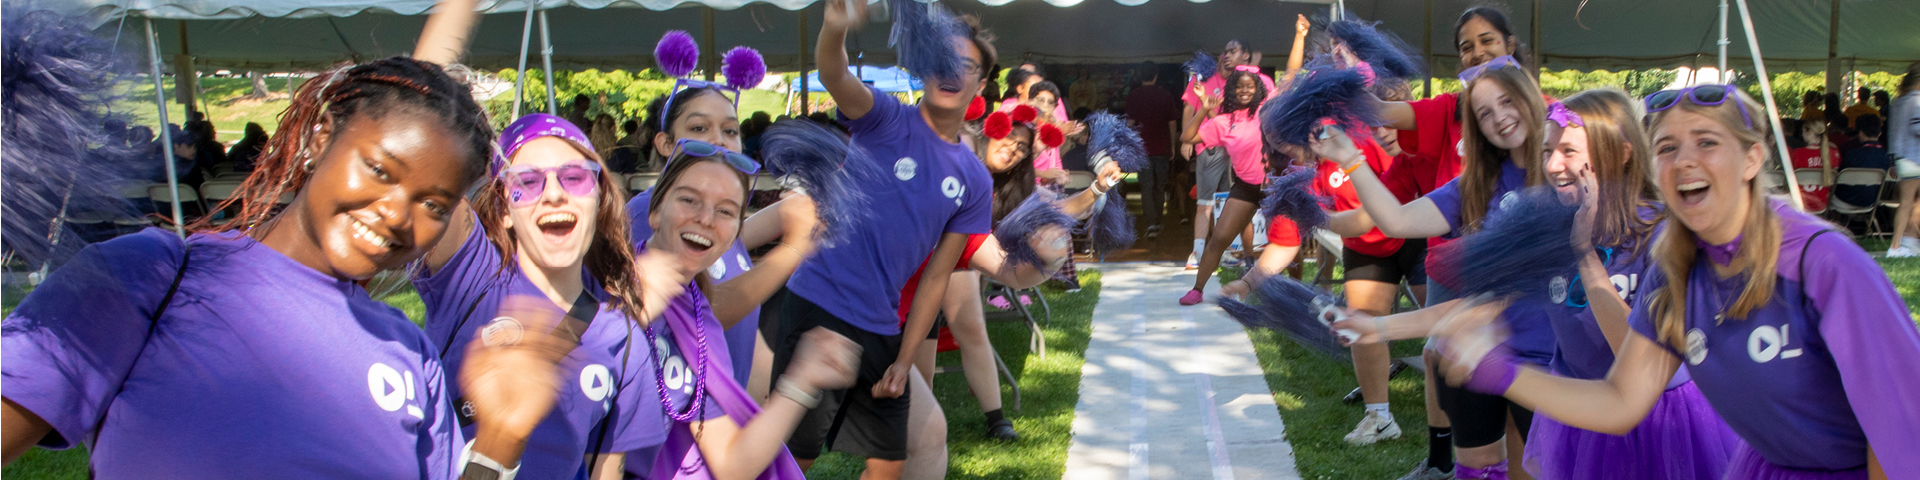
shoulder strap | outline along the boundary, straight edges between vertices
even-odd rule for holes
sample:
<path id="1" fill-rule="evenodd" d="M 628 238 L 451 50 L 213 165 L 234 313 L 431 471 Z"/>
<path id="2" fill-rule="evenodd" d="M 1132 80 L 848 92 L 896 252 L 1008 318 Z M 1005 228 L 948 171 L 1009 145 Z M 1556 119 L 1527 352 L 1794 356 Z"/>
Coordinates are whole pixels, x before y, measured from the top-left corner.
<path id="1" fill-rule="evenodd" d="M 137 367 L 138 360 L 157 329 L 157 323 L 169 306 L 178 291 L 191 257 L 191 244 L 183 242 L 183 256 L 170 285 L 154 312 L 149 318 L 148 331 L 135 354 L 133 363 L 129 365 L 127 375 L 131 375 L 132 371 Z M 86 439 L 87 443 L 94 443 L 103 427 L 114 400 L 124 388 L 124 376 L 121 384 L 116 386 L 113 394 L 108 397 L 90 438 Z"/>
<path id="2" fill-rule="evenodd" d="M 1821 229 L 1808 237 L 1804 244 L 1798 262 L 1798 268 L 1800 284 L 1800 288 L 1802 296 L 1801 302 L 1804 311 L 1813 312 L 1817 312 L 1817 308 L 1811 303 L 1810 296 L 1806 292 L 1807 279 L 1805 272 L 1805 264 L 1808 251 L 1811 247 L 1811 243 L 1820 236 L 1834 231 L 1830 229 Z M 1818 316 L 1811 318 L 1818 323 Z"/>

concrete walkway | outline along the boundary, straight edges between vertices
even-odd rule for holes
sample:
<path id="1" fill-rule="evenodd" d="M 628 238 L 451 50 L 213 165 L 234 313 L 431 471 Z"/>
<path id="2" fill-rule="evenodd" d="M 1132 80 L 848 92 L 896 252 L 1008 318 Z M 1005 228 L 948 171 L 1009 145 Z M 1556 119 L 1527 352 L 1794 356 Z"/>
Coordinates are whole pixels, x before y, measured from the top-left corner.
<path id="1" fill-rule="evenodd" d="M 1086 357 L 1064 478 L 1070 480 L 1222 479 L 1300 479 L 1273 397 L 1244 329 L 1211 304 L 1181 307 L 1176 299 L 1191 287 L 1194 277 L 1177 263 L 1121 263 L 1117 264 L 1082 264 L 1080 268 L 1097 268 L 1103 272 L 1101 298 L 1094 311 L 1091 338 Z"/>

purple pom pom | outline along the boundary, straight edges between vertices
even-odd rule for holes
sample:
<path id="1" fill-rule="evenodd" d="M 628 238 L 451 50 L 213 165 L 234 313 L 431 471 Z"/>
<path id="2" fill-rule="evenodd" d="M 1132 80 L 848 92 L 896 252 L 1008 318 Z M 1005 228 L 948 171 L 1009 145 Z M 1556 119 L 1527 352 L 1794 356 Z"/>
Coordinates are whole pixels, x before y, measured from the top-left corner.
<path id="1" fill-rule="evenodd" d="M 1411 52 L 1415 51 L 1393 34 L 1376 28 L 1377 22 L 1344 20 L 1331 23 L 1328 28 L 1329 36 L 1347 45 L 1358 59 L 1371 65 L 1380 76 L 1404 80 L 1422 77 L 1424 66 Z"/>
<path id="2" fill-rule="evenodd" d="M 1007 214 L 995 228 L 993 234 L 1007 254 L 1007 265 L 1027 264 L 1042 267 L 1046 264 L 1028 242 L 1032 237 L 1041 231 L 1042 227 L 1051 225 L 1071 230 L 1077 222 L 1054 204 L 1059 197 L 1049 190 L 1038 189 L 1012 211 Z"/>
<path id="3" fill-rule="evenodd" d="M 1300 232 L 1309 232 L 1313 229 L 1326 227 L 1328 217 L 1324 209 L 1332 207 L 1332 198 L 1317 194 L 1312 187 L 1312 182 L 1318 177 L 1318 170 L 1311 168 L 1299 168 L 1282 176 L 1269 178 L 1268 184 L 1264 189 L 1265 196 L 1260 203 L 1262 213 L 1270 220 L 1276 217 L 1283 217 L 1293 222 Z"/>
<path id="4" fill-rule="evenodd" d="M 1087 142 L 1087 151 L 1096 154 L 1104 152 L 1117 163 L 1122 171 L 1132 173 L 1142 171 L 1147 165 L 1147 157 L 1141 136 L 1120 117 L 1101 110 L 1090 115 L 1085 119 L 1089 135 Z"/>
<path id="5" fill-rule="evenodd" d="M 1183 64 L 1183 69 L 1190 75 L 1199 76 L 1201 80 L 1209 80 L 1218 74 L 1218 63 L 1216 57 L 1204 50 L 1200 50 L 1195 52 L 1193 57 Z"/>
<path id="6" fill-rule="evenodd" d="M 1273 275 L 1256 285 L 1250 296 L 1251 303 L 1223 297 L 1216 300 L 1217 304 L 1238 322 L 1249 328 L 1266 328 L 1288 338 L 1311 352 L 1330 358 L 1345 361 L 1352 359 L 1349 349 L 1340 345 L 1331 328 L 1319 319 L 1319 307 L 1314 304 L 1316 298 L 1327 303 L 1333 303 L 1332 295 L 1284 275 Z"/>
<path id="7" fill-rule="evenodd" d="M 936 3 L 911 0 L 889 0 L 894 14 L 894 21 L 889 42 L 896 50 L 898 64 L 922 79 L 957 79 L 962 77 L 966 68 L 964 57 L 955 49 L 954 38 L 966 36 L 966 26 L 944 7 Z"/>
<path id="8" fill-rule="evenodd" d="M 1371 134 L 1357 129 L 1381 123 L 1368 100 L 1369 95 L 1363 75 L 1356 71 L 1321 65 L 1298 74 L 1292 86 L 1282 95 L 1266 102 L 1259 110 L 1261 126 L 1266 142 L 1270 145 L 1305 145 L 1321 126 L 1324 119 L 1332 119 L 1355 137 Z"/>
<path id="9" fill-rule="evenodd" d="M 700 55 L 698 46 L 693 37 L 685 31 L 674 30 L 666 33 L 656 46 L 654 53 L 656 62 L 663 74 L 675 78 L 685 77 L 695 69 Z"/>
<path id="10" fill-rule="evenodd" d="M 1546 298 L 1555 277 L 1572 278 L 1583 252 L 1575 251 L 1570 241 L 1578 205 L 1565 205 L 1550 188 L 1533 188 L 1502 199 L 1499 211 L 1486 219 L 1482 229 L 1461 239 L 1436 248 L 1430 270 L 1433 279 L 1460 293 L 1462 297 L 1486 293 L 1498 295 L 1518 294 L 1538 298 Z"/>
<path id="11" fill-rule="evenodd" d="M 767 68 L 761 55 L 757 50 L 743 46 L 737 46 L 725 53 L 722 59 L 722 74 L 726 77 L 726 81 L 729 86 L 737 90 L 744 90 L 756 87 L 765 77 Z"/>
<path id="12" fill-rule="evenodd" d="M 1121 192 L 1115 191 L 1101 197 L 1098 210 L 1087 220 L 1084 231 L 1093 250 L 1106 254 L 1132 247 L 1136 239 L 1133 216 L 1128 210 L 1126 200 Z"/>
<path id="13" fill-rule="evenodd" d="M 115 55 L 112 43 L 94 35 L 81 18 L 67 18 L 51 11 L 31 10 L 8 2 L 3 14 L 4 55 L 0 55 L 0 95 L 5 113 L 0 118 L 0 169 L 4 169 L 0 214 L 8 253 L 36 269 L 44 264 L 56 267 L 91 240 L 102 240 L 112 234 L 77 227 L 70 219 L 88 218 L 95 225 L 112 225 L 104 220 L 134 218 L 135 212 L 116 190 L 130 185 L 144 187 L 164 167 L 159 152 L 145 144 L 129 145 L 126 133 L 105 129 L 107 122 L 128 123 L 124 114 L 109 113 L 120 97 L 115 79 L 130 78 L 135 64 Z"/>
<path id="14" fill-rule="evenodd" d="M 830 245 L 841 235 L 869 219 L 868 197 L 861 188 L 883 181 L 876 163 L 844 135 L 809 121 L 797 119 L 776 122 L 763 133 L 761 156 L 769 172 L 787 177 L 802 186 L 815 203 L 816 213 L 822 224 L 822 241 Z"/>

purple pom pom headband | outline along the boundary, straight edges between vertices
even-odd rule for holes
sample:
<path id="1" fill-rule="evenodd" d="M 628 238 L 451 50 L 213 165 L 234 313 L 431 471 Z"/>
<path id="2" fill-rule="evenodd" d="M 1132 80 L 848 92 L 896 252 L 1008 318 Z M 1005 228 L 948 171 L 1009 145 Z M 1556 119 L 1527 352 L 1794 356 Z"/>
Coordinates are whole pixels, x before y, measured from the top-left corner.
<path id="1" fill-rule="evenodd" d="M 1563 128 L 1568 128 L 1571 126 L 1578 126 L 1585 127 L 1583 118 L 1576 112 L 1571 111 L 1561 102 L 1554 102 L 1548 106 L 1547 119 L 1556 123 Z"/>
<path id="2" fill-rule="evenodd" d="M 677 30 L 666 33 L 655 48 L 655 57 L 663 73 L 676 78 L 676 83 L 667 95 L 667 101 L 660 113 L 659 128 L 664 131 L 668 124 L 667 112 L 671 111 L 674 96 L 688 88 L 714 88 L 733 93 L 732 103 L 737 108 L 743 90 L 756 86 L 765 78 L 766 66 L 763 58 L 757 50 L 742 46 L 737 46 L 723 54 L 721 72 L 726 78 L 726 83 L 709 82 L 684 77 L 691 73 L 699 55 L 697 43 L 686 32 Z"/>

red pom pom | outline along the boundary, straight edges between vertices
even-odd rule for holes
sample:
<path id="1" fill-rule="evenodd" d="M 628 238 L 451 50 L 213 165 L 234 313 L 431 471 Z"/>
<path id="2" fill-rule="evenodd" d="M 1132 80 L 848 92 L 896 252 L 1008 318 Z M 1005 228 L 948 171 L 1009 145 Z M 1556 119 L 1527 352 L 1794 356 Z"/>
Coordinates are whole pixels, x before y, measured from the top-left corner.
<path id="1" fill-rule="evenodd" d="M 986 113 L 986 104 L 983 97 L 976 96 L 970 103 L 966 111 L 965 118 L 968 122 L 978 119 Z"/>
<path id="2" fill-rule="evenodd" d="M 1065 142 L 1064 133 L 1057 127 L 1051 124 L 1044 124 L 1039 127 L 1038 134 L 1038 138 L 1042 144 L 1049 148 L 1058 148 Z"/>
<path id="3" fill-rule="evenodd" d="M 1030 106 L 1025 104 L 1019 104 L 1012 110 L 1011 114 L 1014 121 L 1025 123 L 1032 123 L 1038 116 L 1037 110 Z"/>
<path id="4" fill-rule="evenodd" d="M 983 127 L 983 132 L 987 137 L 998 140 L 1006 138 L 1010 133 L 1012 129 L 1012 120 L 1006 112 L 995 112 L 992 114 L 988 115 Z"/>

